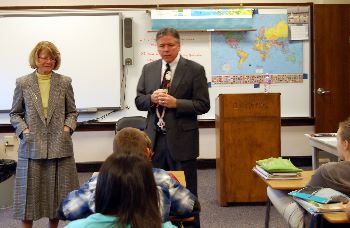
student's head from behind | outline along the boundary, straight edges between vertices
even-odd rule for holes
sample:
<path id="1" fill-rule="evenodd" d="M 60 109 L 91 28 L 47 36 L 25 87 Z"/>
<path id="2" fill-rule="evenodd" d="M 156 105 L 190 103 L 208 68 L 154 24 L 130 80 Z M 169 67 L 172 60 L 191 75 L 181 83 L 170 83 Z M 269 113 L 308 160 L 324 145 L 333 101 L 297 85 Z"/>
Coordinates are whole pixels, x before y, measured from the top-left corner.
<path id="1" fill-rule="evenodd" d="M 350 117 L 346 119 L 346 120 L 339 123 L 339 127 L 337 133 L 337 148 L 340 158 L 344 160 L 350 160 Z"/>
<path id="2" fill-rule="evenodd" d="M 153 153 L 152 150 L 152 144 L 150 139 L 146 133 L 140 130 L 135 128 L 128 127 L 126 128 L 121 129 L 123 130 L 118 131 L 114 138 L 113 145 L 113 153 L 116 154 L 138 154 L 144 156 L 146 156 L 146 158 L 151 159 Z"/>
<path id="3" fill-rule="evenodd" d="M 157 189 L 152 170 L 152 163 L 139 154 L 121 154 L 113 154 L 108 157 L 101 167 L 96 187 L 95 204 L 95 212 L 103 214 L 117 216 L 120 227 L 125 227 L 122 225 L 131 224 L 132 228 L 145 227 L 153 228 L 161 226 L 161 217 L 158 204 L 159 198 Z"/>

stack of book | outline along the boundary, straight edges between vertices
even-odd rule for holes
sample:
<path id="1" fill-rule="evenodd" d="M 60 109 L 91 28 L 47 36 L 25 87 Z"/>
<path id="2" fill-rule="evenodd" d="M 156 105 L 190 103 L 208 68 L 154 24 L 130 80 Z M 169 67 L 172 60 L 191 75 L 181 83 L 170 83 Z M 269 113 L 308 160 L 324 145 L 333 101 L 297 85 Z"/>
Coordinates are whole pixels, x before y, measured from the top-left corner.
<path id="1" fill-rule="evenodd" d="M 279 158 L 275 158 L 271 157 L 266 159 L 258 160 L 256 161 L 256 165 L 253 169 L 254 173 L 255 172 L 263 178 L 269 180 L 285 180 L 302 179 L 301 173 L 303 170 L 299 168 L 295 167 L 289 159 L 284 159 L 280 157 Z"/>
<path id="2" fill-rule="evenodd" d="M 308 186 L 302 189 L 293 191 L 287 194 L 291 195 L 296 202 L 311 214 L 319 213 L 334 212 L 344 211 L 346 207 L 346 203 L 349 202 L 350 198 L 346 195 L 340 192 L 330 188 L 316 187 Z"/>
<path id="3" fill-rule="evenodd" d="M 253 168 L 253 171 L 263 178 L 267 180 L 291 180 L 302 179 L 301 172 L 269 172 L 262 168 L 261 166 L 257 165 Z"/>
<path id="4" fill-rule="evenodd" d="M 298 198 L 295 197 L 294 200 L 307 211 L 311 214 L 323 213 L 332 212 L 340 212 L 345 211 L 346 206 L 347 205 L 342 202 L 334 203 L 323 204 L 312 201 L 305 200 Z"/>

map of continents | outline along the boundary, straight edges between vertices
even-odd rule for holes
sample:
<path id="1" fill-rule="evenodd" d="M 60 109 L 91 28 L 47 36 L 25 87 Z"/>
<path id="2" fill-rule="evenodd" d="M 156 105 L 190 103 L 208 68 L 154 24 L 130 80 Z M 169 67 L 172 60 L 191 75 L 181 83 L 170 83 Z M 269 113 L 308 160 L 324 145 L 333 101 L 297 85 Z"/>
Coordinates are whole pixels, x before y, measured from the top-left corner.
<path id="1" fill-rule="evenodd" d="M 218 32 L 212 33 L 212 76 L 223 75 L 244 75 L 255 74 L 261 70 L 265 73 L 278 74 L 291 74 L 303 72 L 303 45 L 302 41 L 289 41 L 288 35 L 287 15 L 273 15 L 255 14 L 253 18 L 254 27 L 257 31 L 235 32 Z"/>

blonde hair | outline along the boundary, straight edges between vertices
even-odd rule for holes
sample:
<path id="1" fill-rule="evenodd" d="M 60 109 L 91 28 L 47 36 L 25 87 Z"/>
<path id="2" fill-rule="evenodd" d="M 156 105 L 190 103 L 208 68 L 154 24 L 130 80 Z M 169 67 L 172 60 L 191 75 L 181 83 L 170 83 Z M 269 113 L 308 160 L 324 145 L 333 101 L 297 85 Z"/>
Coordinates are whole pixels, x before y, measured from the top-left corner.
<path id="1" fill-rule="evenodd" d="M 143 136 L 144 135 L 146 143 L 148 149 L 152 149 L 152 144 L 151 140 L 147 134 L 143 131 L 142 132 Z"/>
<path id="2" fill-rule="evenodd" d="M 57 70 L 60 66 L 61 62 L 61 58 L 60 53 L 57 47 L 52 43 L 48 41 L 41 41 L 34 47 L 29 56 L 29 63 L 31 67 L 31 68 L 35 69 L 38 67 L 37 66 L 39 55 L 43 50 L 49 51 L 48 52 L 51 58 L 55 60 L 55 63 L 54 70 Z"/>
<path id="3" fill-rule="evenodd" d="M 113 153 L 118 154 L 139 154 L 145 156 L 145 152 L 147 148 L 151 149 L 152 145 L 151 141 L 146 133 L 138 129 L 130 127 L 126 127 L 128 128 L 123 128 L 122 130 L 118 131 L 114 138 L 113 143 Z"/>
<path id="4" fill-rule="evenodd" d="M 344 140 L 350 141 L 350 117 L 345 120 L 339 123 L 339 134 L 341 139 Z"/>

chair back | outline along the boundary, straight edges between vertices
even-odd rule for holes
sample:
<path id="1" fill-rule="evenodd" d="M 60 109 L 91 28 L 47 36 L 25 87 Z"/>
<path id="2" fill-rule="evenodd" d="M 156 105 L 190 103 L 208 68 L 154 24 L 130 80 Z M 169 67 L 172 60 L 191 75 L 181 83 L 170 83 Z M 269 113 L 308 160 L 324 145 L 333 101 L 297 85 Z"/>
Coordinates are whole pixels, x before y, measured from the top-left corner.
<path id="1" fill-rule="evenodd" d="M 119 119 L 116 123 L 115 133 L 116 132 L 117 132 L 124 128 L 129 127 L 137 128 L 138 129 L 142 131 L 146 128 L 146 118 L 142 116 L 131 116 L 129 117 L 123 117 Z"/>

